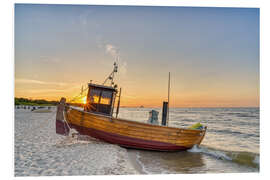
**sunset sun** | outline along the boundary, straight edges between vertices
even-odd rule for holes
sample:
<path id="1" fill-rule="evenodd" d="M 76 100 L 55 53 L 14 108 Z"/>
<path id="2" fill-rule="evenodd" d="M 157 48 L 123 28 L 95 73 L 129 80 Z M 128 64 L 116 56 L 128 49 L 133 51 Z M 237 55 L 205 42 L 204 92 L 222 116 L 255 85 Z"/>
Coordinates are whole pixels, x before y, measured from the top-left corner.
<path id="1" fill-rule="evenodd" d="M 86 104 L 87 98 L 85 95 L 83 98 L 82 96 L 82 100 L 81 98 L 83 104 Z"/>

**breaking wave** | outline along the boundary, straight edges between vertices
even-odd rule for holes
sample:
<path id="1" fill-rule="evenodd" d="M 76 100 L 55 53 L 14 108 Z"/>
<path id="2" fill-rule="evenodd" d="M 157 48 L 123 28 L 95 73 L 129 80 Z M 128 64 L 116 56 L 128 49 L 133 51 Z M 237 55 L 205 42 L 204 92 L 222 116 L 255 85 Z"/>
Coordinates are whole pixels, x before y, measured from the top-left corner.
<path id="1" fill-rule="evenodd" d="M 208 155 L 209 155 L 218 159 L 230 161 L 243 165 L 250 166 L 250 167 L 259 168 L 260 160 L 259 162 L 260 157 L 259 154 L 254 153 L 250 152 L 244 152 L 226 151 L 217 149 L 209 148 L 211 147 L 201 146 L 199 147 L 195 145 L 192 149 L 188 150 L 189 152 L 198 153 L 202 153 Z"/>

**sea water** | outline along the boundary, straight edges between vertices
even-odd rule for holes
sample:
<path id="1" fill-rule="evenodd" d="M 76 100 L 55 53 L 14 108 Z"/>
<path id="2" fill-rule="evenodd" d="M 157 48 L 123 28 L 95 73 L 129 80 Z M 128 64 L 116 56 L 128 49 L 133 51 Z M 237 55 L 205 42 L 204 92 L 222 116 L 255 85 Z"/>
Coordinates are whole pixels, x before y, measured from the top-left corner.
<path id="1" fill-rule="evenodd" d="M 260 135 L 259 108 L 171 108 L 169 112 L 169 117 L 168 124 L 172 127 L 185 128 L 199 122 L 205 126 L 207 126 L 207 132 L 204 139 L 199 147 L 196 146 L 187 151 L 166 153 L 162 152 L 158 152 L 138 150 L 129 150 L 129 152 L 136 155 L 135 161 L 142 167 L 142 171 L 147 174 L 178 173 L 213 173 L 226 172 L 230 173 L 235 172 L 259 172 L 259 151 Z M 159 123 L 161 122 L 162 110 L 161 108 L 121 108 L 119 116 L 121 118 L 135 120 L 133 121 L 147 122 L 149 111 L 153 109 L 159 112 Z"/>

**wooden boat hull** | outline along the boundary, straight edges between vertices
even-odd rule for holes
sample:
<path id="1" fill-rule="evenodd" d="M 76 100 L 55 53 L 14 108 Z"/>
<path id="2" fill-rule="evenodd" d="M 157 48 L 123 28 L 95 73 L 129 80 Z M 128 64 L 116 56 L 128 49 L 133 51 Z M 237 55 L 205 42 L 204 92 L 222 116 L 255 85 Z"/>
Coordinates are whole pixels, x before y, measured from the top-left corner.
<path id="1" fill-rule="evenodd" d="M 188 148 L 180 146 L 179 146 L 169 143 L 147 140 L 125 136 L 120 135 L 118 134 L 110 133 L 103 131 L 101 131 L 96 129 L 83 127 L 71 124 L 71 127 L 77 130 L 80 134 L 84 135 L 88 135 L 95 138 L 114 144 L 117 144 L 121 146 L 129 148 L 144 149 L 150 150 L 167 151 L 171 151 L 184 150 Z"/>
<path id="2" fill-rule="evenodd" d="M 78 110 L 68 107 L 64 112 L 65 121 L 60 120 L 56 120 L 56 129 L 59 134 L 68 134 L 66 130 L 66 122 L 70 128 L 76 129 L 80 134 L 84 135 L 88 135 L 95 138 L 114 144 L 118 144 L 118 145 L 131 148 L 142 149 L 161 151 L 170 151 L 185 150 L 191 148 L 195 145 L 199 145 L 204 137 L 206 130 L 196 130 L 176 128 L 149 124 L 126 120 L 121 119 L 117 119 L 107 116 L 100 115 Z"/>

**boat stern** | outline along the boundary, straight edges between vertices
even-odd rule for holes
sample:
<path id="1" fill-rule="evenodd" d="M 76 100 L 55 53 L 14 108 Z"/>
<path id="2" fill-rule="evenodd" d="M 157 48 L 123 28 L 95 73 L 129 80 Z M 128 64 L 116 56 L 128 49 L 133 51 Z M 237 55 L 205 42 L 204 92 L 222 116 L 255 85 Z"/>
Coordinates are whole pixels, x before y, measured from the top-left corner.
<path id="1" fill-rule="evenodd" d="M 65 105 L 66 100 L 65 98 L 61 98 L 60 102 L 57 107 L 56 118 L 56 133 L 61 135 L 68 136 L 70 130 L 68 125 L 64 118 L 65 118 L 64 115 Z"/>

